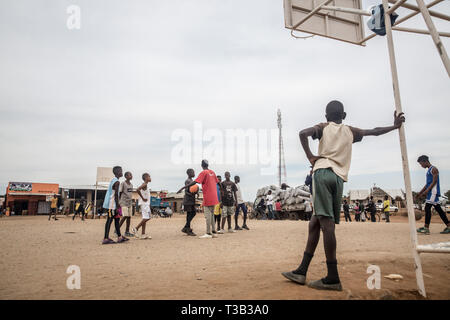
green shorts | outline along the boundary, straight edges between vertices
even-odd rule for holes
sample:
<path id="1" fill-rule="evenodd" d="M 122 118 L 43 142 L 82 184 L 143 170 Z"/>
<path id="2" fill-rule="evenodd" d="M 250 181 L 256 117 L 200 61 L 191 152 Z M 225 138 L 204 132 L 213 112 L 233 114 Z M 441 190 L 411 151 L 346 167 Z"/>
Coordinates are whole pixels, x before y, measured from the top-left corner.
<path id="1" fill-rule="evenodd" d="M 343 179 L 336 175 L 330 167 L 326 169 L 319 169 L 313 173 L 313 193 L 314 215 L 319 216 L 325 216 L 334 219 L 335 223 L 339 225 L 340 217 L 340 213 L 343 190 Z"/>

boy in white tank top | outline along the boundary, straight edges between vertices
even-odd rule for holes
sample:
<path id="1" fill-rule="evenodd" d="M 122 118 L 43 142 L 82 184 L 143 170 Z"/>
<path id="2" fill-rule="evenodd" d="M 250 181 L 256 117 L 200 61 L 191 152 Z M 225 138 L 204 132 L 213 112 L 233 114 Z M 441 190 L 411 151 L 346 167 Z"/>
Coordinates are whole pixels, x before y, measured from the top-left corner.
<path id="1" fill-rule="evenodd" d="M 145 172 L 142 176 L 144 183 L 136 190 L 140 198 L 138 199 L 141 210 L 142 218 L 141 222 L 137 226 L 132 228 L 133 234 L 134 232 L 135 237 L 143 239 L 151 239 L 151 236 L 145 234 L 146 223 L 150 218 L 151 214 L 150 199 L 150 189 L 148 185 L 151 181 L 150 174 L 146 173 Z M 138 235 L 138 231 L 141 226 L 142 228 L 141 236 Z"/>
<path id="2" fill-rule="evenodd" d="M 353 143 L 361 141 L 363 137 L 371 135 L 378 136 L 400 128 L 405 119 L 402 113 L 398 115 L 394 114 L 394 125 L 366 130 L 347 126 L 342 123 L 346 116 L 342 102 L 332 101 L 326 106 L 326 123 L 321 123 L 313 127 L 302 130 L 299 134 L 302 146 L 308 159 L 313 167 L 313 204 L 314 212 L 309 224 L 308 240 L 301 264 L 296 270 L 281 273 L 288 279 L 302 285 L 306 284 L 306 274 L 320 237 L 320 230 L 322 230 L 328 273 L 325 278 L 308 283 L 310 287 L 317 289 L 336 290 L 342 290 L 337 268 L 336 251 L 335 224 L 339 224 L 343 187 L 343 183 L 347 181 L 348 173 L 350 167 L 352 148 Z M 313 155 L 309 146 L 308 137 L 319 140 L 318 156 Z"/>

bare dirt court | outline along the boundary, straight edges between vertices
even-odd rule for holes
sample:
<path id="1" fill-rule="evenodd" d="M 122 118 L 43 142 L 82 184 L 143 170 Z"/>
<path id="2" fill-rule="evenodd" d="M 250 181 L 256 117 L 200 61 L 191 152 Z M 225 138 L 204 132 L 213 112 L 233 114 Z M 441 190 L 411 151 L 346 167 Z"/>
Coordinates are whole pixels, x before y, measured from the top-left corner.
<path id="1" fill-rule="evenodd" d="M 101 246 L 105 220 L 72 221 L 70 217 L 60 217 L 59 221 L 48 221 L 46 217 L 6 217 L 0 219 L 0 236 L 2 243 L 0 254 L 0 299 L 393 299 L 421 299 L 416 290 L 415 276 L 409 238 L 407 219 L 403 217 L 393 217 L 393 223 L 341 223 L 337 228 L 339 270 L 344 292 L 328 292 L 318 291 L 289 282 L 280 273 L 297 267 L 307 236 L 307 221 L 249 221 L 250 231 L 221 235 L 216 239 L 200 239 L 186 236 L 180 232 L 184 222 L 184 216 L 176 215 L 170 219 L 152 219 L 148 226 L 153 240 L 131 240 L 127 243 Z M 422 254 L 422 259 L 426 289 L 430 299 L 450 299 L 450 256 L 445 254 Z M 367 290 L 366 282 L 369 275 L 366 271 L 369 264 L 380 265 L 382 276 L 392 273 L 402 274 L 405 279 L 398 282 L 382 278 L 380 290 Z M 324 276 L 326 270 L 324 254 L 321 241 L 307 276 L 311 280 Z M 419 236 L 420 243 L 428 243 L 448 241 L 448 235 L 439 234 L 443 227 L 438 217 L 433 217 L 430 236 Z M 67 290 L 66 285 L 66 270 L 69 265 L 78 265 L 81 269 L 81 290 Z M 206 228 L 203 214 L 198 214 L 194 220 L 193 228 L 199 235 Z M 139 217 L 133 217 L 132 225 L 136 225 Z"/>

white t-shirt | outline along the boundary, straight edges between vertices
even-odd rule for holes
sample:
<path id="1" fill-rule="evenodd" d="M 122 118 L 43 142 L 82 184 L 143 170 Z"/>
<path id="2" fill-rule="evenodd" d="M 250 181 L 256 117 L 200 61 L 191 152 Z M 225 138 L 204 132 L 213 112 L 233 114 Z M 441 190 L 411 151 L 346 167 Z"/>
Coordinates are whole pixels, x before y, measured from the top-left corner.
<path id="1" fill-rule="evenodd" d="M 274 195 L 270 194 L 266 196 L 266 204 L 269 205 L 273 205 L 273 196 Z"/>
<path id="2" fill-rule="evenodd" d="M 242 191 L 240 186 L 241 185 L 237 183 L 235 184 L 237 188 L 236 194 L 237 198 L 237 203 L 240 204 L 244 203 L 244 201 L 242 197 Z"/>

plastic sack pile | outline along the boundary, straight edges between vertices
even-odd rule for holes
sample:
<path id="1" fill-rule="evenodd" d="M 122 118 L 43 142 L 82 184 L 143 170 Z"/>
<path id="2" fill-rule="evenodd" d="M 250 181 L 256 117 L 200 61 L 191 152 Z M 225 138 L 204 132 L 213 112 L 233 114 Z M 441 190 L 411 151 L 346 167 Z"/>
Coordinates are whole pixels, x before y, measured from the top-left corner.
<path id="1" fill-rule="evenodd" d="M 311 207 L 309 187 L 305 185 L 298 186 L 294 188 L 288 188 L 286 191 L 274 185 L 261 188 L 257 192 L 255 204 L 259 204 L 262 198 L 266 203 L 266 197 L 268 194 L 269 190 L 271 190 L 274 197 L 274 203 L 280 200 L 281 204 L 282 211 L 311 211 Z"/>

